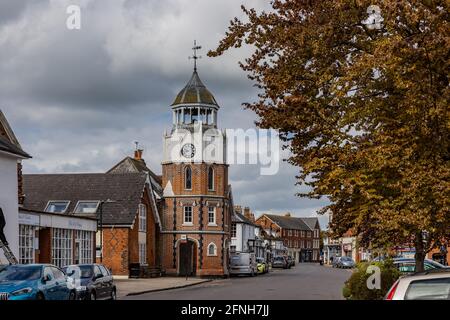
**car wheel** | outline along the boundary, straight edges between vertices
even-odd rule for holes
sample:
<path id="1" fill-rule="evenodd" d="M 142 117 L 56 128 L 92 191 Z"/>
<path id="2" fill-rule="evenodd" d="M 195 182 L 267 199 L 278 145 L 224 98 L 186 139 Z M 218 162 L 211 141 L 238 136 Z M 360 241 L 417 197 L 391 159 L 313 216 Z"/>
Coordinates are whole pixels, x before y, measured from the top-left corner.
<path id="1" fill-rule="evenodd" d="M 69 294 L 69 300 L 76 300 L 76 293 L 73 291 L 72 290 Z"/>
<path id="2" fill-rule="evenodd" d="M 89 296 L 89 299 L 92 300 L 96 300 L 96 295 L 94 291 L 92 291 Z"/>
<path id="3" fill-rule="evenodd" d="M 111 300 L 116 300 L 117 298 L 116 291 L 114 288 L 111 293 Z"/>
<path id="4" fill-rule="evenodd" d="M 45 296 L 40 292 L 38 294 L 37 292 L 36 299 L 39 300 L 45 300 Z"/>

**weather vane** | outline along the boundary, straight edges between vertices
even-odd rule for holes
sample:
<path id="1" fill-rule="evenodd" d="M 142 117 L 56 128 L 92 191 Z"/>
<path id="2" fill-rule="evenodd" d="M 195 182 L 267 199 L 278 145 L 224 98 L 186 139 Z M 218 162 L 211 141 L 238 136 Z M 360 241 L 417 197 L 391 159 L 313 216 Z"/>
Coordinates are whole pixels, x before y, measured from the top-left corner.
<path id="1" fill-rule="evenodd" d="M 197 50 L 199 50 L 203 47 L 199 46 L 197 46 L 196 40 L 194 40 L 194 47 L 192 49 L 194 53 L 193 56 L 190 56 L 189 59 L 194 59 L 194 71 L 197 71 L 197 59 L 203 58 L 201 56 L 197 56 Z"/>

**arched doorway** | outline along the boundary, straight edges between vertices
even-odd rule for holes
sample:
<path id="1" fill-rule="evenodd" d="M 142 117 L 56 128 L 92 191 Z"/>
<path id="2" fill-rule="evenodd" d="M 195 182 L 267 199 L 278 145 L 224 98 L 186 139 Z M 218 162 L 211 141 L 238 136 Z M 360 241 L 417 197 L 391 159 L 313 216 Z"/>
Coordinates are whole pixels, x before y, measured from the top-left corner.
<path id="1" fill-rule="evenodd" d="M 197 251 L 196 247 L 196 243 L 190 239 L 186 240 L 180 241 L 179 246 L 179 252 L 178 276 L 195 276 L 196 272 Z"/>

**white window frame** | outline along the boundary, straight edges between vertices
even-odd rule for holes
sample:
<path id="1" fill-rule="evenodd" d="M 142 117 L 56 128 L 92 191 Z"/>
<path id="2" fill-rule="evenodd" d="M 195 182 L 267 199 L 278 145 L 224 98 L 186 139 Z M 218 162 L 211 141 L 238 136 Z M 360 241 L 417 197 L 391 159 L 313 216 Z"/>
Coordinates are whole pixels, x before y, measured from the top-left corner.
<path id="1" fill-rule="evenodd" d="M 217 256 L 217 246 L 212 242 L 208 244 L 207 251 L 207 256 Z M 214 251 L 212 255 L 210 252 L 210 248 L 213 247 L 214 249 Z"/>
<path id="2" fill-rule="evenodd" d="M 193 206 L 184 206 L 183 209 L 183 225 L 193 225 Z M 187 209 L 190 209 L 190 221 L 187 221 L 187 214 L 189 210 Z"/>
<path id="3" fill-rule="evenodd" d="M 80 243 L 79 250 L 79 258 L 80 264 L 90 264 L 94 263 L 93 254 L 93 232 L 89 231 L 81 230 L 76 230 L 75 233 L 75 242 L 76 242 Z"/>
<path id="4" fill-rule="evenodd" d="M 52 233 L 52 264 L 53 264 L 59 267 L 62 267 L 73 264 L 73 230 L 67 229 L 53 228 Z"/>
<path id="5" fill-rule="evenodd" d="M 147 257 L 147 243 L 143 242 L 142 244 L 140 241 L 139 246 L 139 263 L 144 266 L 148 264 Z"/>
<path id="6" fill-rule="evenodd" d="M 25 225 L 19 224 L 19 264 L 31 264 L 35 263 L 35 250 L 34 246 L 36 227 L 29 225 Z"/>
<path id="7" fill-rule="evenodd" d="M 147 232 L 147 207 L 146 205 L 141 203 L 140 205 L 139 203 L 139 232 Z"/>
<path id="8" fill-rule="evenodd" d="M 77 204 L 74 209 L 74 213 L 79 214 L 93 214 L 97 213 L 100 203 L 100 201 L 98 200 L 79 200 L 77 203 Z M 82 204 L 84 203 L 96 203 L 96 207 L 94 212 L 78 212 L 78 209 L 81 203 Z"/>
<path id="9" fill-rule="evenodd" d="M 231 236 L 232 238 L 236 238 L 237 236 L 237 224 L 233 222 L 232 221 L 231 228 Z"/>
<path id="10" fill-rule="evenodd" d="M 66 213 L 69 206 L 71 202 L 72 201 L 66 200 L 49 200 L 47 203 L 47 204 L 44 211 L 46 212 L 53 213 Z M 53 203 L 66 203 L 66 206 L 64 210 L 60 212 L 48 211 L 49 206 Z"/>
<path id="11" fill-rule="evenodd" d="M 208 206 L 208 225 L 211 226 L 217 226 L 216 219 L 216 207 L 214 206 Z M 210 214 L 212 213 L 213 217 L 213 221 L 211 223 L 210 218 Z M 212 208 L 212 211 L 211 210 Z"/>

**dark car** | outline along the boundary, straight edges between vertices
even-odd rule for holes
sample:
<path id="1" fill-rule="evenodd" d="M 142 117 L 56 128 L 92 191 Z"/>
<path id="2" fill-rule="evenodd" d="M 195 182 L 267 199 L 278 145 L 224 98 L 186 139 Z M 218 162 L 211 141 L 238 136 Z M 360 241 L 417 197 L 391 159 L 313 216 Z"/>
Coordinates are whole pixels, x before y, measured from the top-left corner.
<path id="1" fill-rule="evenodd" d="M 285 269 L 289 268 L 289 265 L 286 257 L 282 256 L 278 256 L 273 258 L 272 268 L 281 268 Z"/>
<path id="2" fill-rule="evenodd" d="M 415 272 L 415 259 L 409 258 L 396 258 L 392 260 L 394 265 L 401 273 L 406 274 L 410 274 Z M 438 262 L 429 259 L 425 259 L 424 261 L 424 265 L 425 271 L 435 269 L 447 269 L 446 267 Z"/>
<path id="3" fill-rule="evenodd" d="M 74 265 L 66 266 L 64 269 L 73 282 L 77 292 L 77 298 L 84 300 L 105 300 L 109 299 L 114 300 L 116 299 L 116 287 L 114 283 L 113 278 L 109 270 L 104 266 L 100 264 L 84 264 L 80 265 Z"/>
<path id="4" fill-rule="evenodd" d="M 295 266 L 295 260 L 291 257 L 293 256 L 287 256 L 287 259 L 289 266 L 290 269 L 292 266 Z"/>

